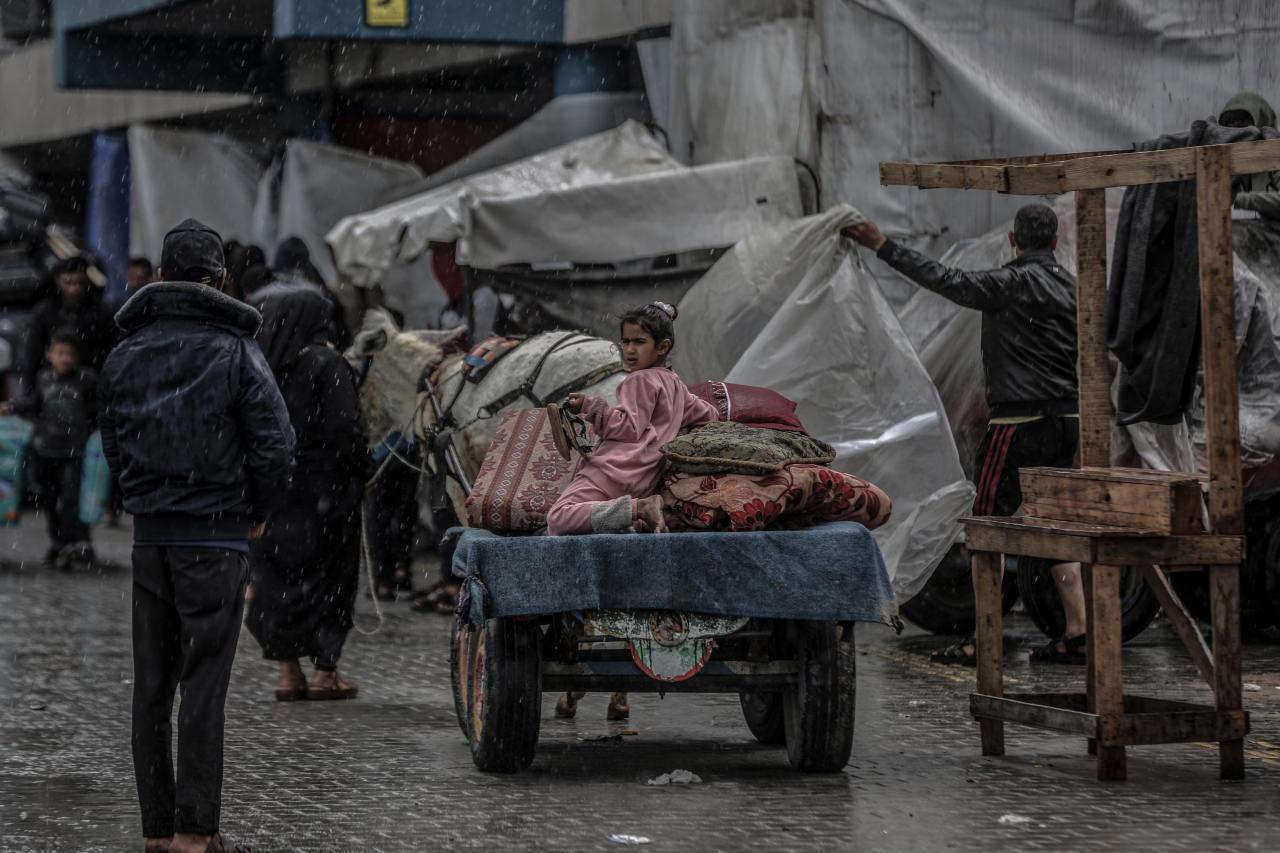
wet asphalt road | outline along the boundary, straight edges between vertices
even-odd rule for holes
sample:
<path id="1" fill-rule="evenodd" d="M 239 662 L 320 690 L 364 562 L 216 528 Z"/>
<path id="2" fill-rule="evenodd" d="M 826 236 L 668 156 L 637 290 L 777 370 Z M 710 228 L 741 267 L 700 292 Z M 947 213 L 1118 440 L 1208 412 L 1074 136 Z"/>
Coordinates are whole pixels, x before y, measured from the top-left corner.
<path id="1" fill-rule="evenodd" d="M 357 701 L 279 704 L 271 696 L 273 672 L 246 631 L 241 638 L 229 702 L 223 831 L 259 851 L 526 850 L 609 850 L 613 833 L 649 838 L 645 850 L 1145 850 L 1276 849 L 1280 824 L 1280 645 L 1250 645 L 1245 656 L 1246 704 L 1253 715 L 1245 783 L 1219 783 L 1215 750 L 1197 744 L 1131 749 L 1129 783 L 1100 785 L 1080 739 L 1009 728 L 1007 758 L 981 758 L 976 725 L 965 716 L 972 672 L 929 664 L 925 652 L 938 641 L 911 629 L 900 638 L 880 626 L 860 627 L 857 727 L 853 761 L 843 774 L 810 777 L 790 772 L 782 751 L 756 745 L 742 723 L 735 696 L 634 696 L 632 720 L 624 725 L 604 721 L 604 695 L 585 698 L 576 721 L 554 720 L 547 697 L 539 753 L 529 773 L 493 777 L 475 771 L 454 718 L 448 682 L 448 618 L 411 613 L 403 602 L 390 605 L 381 624 L 365 598 L 342 665 L 363 687 Z M 0 528 L 0 851 L 116 851 L 141 849 L 129 748 L 129 573 L 125 567 L 69 576 L 39 568 L 44 532 L 31 518 L 18 528 Z M 1125 667 L 1133 692 L 1203 701 L 1209 697 L 1166 625 L 1160 623 L 1126 648 Z M 1015 618 L 1010 629 L 1025 645 L 1009 654 L 1009 676 L 1016 689 L 1080 689 L 1080 669 L 1027 666 L 1024 646 L 1038 639 L 1028 622 Z M 98 547 L 107 558 L 127 562 L 128 531 L 98 531 Z M 646 780 L 679 767 L 696 772 L 701 785 L 650 787 Z M 620 744 L 583 741 L 633 728 Z"/>

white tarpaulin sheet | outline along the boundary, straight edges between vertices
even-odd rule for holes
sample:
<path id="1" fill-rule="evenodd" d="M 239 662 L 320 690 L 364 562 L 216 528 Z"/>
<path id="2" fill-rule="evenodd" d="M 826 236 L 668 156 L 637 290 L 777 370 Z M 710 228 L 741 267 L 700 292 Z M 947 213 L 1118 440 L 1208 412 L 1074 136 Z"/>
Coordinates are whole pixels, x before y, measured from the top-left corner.
<path id="1" fill-rule="evenodd" d="M 468 209 L 466 235 L 459 244 L 459 261 L 490 270 L 511 263 L 609 263 L 695 250 L 725 247 L 762 228 L 798 218 L 802 213 L 794 162 L 785 158 L 757 158 L 692 168 L 682 167 L 604 182 L 514 196 L 475 199 Z"/>
<path id="2" fill-rule="evenodd" d="M 159 262 L 164 235 L 178 223 L 190 217 L 199 220 L 220 233 L 224 240 L 254 241 L 253 225 L 258 186 L 264 168 L 246 146 L 224 135 L 197 131 L 173 130 L 134 126 L 128 130 L 131 183 L 130 220 L 130 252 Z"/>
<path id="3" fill-rule="evenodd" d="M 1123 147 L 1166 131 L 1185 130 L 1191 121 L 1218 112 L 1228 98 L 1243 88 L 1269 94 L 1280 84 L 1280 63 L 1275 62 L 1280 5 L 1272 0 L 1042 0 L 991 0 L 977 4 L 948 0 L 678 0 L 673 13 L 673 150 L 693 163 L 760 155 L 795 156 L 817 165 L 826 205 L 851 198 L 889 233 L 939 254 L 955 240 L 980 234 L 1013 216 L 1019 200 L 991 193 L 879 187 L 877 163 L 888 160 L 939 160 Z"/>
<path id="4" fill-rule="evenodd" d="M 869 479 L 893 499 L 892 520 L 874 533 L 887 561 L 899 601 L 912 597 L 959 534 L 958 518 L 969 509 L 974 487 L 965 479 L 939 395 L 874 279 L 837 232 L 862 218 L 853 208 L 841 206 L 743 241 L 727 252 L 681 302 L 674 364 L 686 381 L 719 380 L 771 388 L 797 401 L 799 417 L 812 434 L 832 444 L 839 453 L 833 467 Z"/>
<path id="5" fill-rule="evenodd" d="M 669 169 L 678 166 L 658 140 L 637 122 L 629 121 L 615 129 L 582 139 L 485 173 L 466 178 L 366 213 L 345 218 L 326 235 L 340 272 L 359 285 L 370 286 L 390 267 L 423 254 L 432 242 L 454 242 L 465 236 L 464 207 L 479 199 L 557 190 Z M 591 224 L 582 220 L 580 228 Z"/>
<path id="6" fill-rule="evenodd" d="M 404 193 L 406 188 L 420 183 L 424 176 L 415 164 L 374 157 L 336 146 L 295 139 L 287 143 L 278 195 L 278 209 L 276 221 L 276 244 L 291 236 L 299 236 L 308 245 L 313 263 L 328 282 L 333 283 L 338 276 L 323 236 L 344 217 L 382 204 Z"/>

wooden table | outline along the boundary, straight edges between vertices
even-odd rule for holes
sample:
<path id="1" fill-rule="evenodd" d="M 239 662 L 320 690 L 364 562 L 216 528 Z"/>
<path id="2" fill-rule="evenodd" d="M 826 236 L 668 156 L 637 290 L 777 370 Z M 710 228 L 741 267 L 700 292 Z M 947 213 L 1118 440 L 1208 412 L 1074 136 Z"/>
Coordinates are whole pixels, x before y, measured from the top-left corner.
<path id="1" fill-rule="evenodd" d="M 1125 746 L 1192 740 L 1218 741 L 1222 779 L 1243 778 L 1243 738 L 1249 727 L 1241 697 L 1238 569 L 1244 546 L 1231 228 L 1231 176 L 1280 169 L 1280 139 L 1148 152 L 1092 152 L 935 163 L 881 163 L 881 184 L 930 188 L 976 189 L 1009 194 L 1035 195 L 1076 193 L 1078 301 L 1078 365 L 1082 465 L 1103 469 L 1110 467 L 1111 371 L 1105 336 L 1106 271 L 1105 188 L 1187 180 L 1196 181 L 1201 324 L 1208 450 L 1209 532 L 1172 534 L 1135 527 L 1090 525 L 1070 519 L 965 518 L 978 611 L 978 691 L 971 698 L 971 714 L 980 721 L 983 754 L 1003 754 L 1003 723 L 1013 722 L 1086 736 L 1097 755 L 1099 779 L 1125 779 Z M 1089 623 L 1088 670 L 1085 694 L 1003 695 L 1000 590 L 1002 553 L 1082 563 Z M 1214 695 L 1213 706 L 1123 696 L 1118 575 L 1125 565 L 1140 567 Z M 1164 575 L 1168 570 L 1203 570 L 1206 565 L 1211 581 L 1213 651 L 1209 650 Z"/>

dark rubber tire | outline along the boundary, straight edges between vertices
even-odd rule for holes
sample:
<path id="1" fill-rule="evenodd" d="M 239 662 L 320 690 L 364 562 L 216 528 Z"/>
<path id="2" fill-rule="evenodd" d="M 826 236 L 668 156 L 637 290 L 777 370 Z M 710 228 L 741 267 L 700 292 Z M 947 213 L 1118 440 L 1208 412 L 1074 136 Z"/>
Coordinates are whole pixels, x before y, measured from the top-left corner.
<path id="1" fill-rule="evenodd" d="M 783 694 L 775 692 L 769 693 L 756 693 L 740 692 L 739 696 L 743 715 L 749 730 L 759 743 L 770 746 L 783 746 L 786 742 L 786 733 L 783 708 Z"/>
<path id="2" fill-rule="evenodd" d="M 482 632 L 477 632 L 472 653 L 469 697 L 471 754 L 475 765 L 484 772 L 511 773 L 525 769 L 532 763 L 539 735 L 542 699 L 541 680 L 541 635 L 536 622 L 510 619 L 490 619 Z"/>
<path id="3" fill-rule="evenodd" d="M 793 768 L 806 772 L 832 773 L 841 771 L 850 761 L 854 732 L 856 687 L 854 642 L 851 629 L 845 634 L 837 623 L 815 622 L 796 622 L 791 624 L 791 649 L 800 668 L 798 683 L 783 693 L 783 711 L 788 758 Z"/>
<path id="4" fill-rule="evenodd" d="M 1048 637 L 1057 638 L 1064 634 L 1066 624 L 1065 613 L 1050 571 L 1053 561 L 1041 558 L 1019 557 L 1016 575 L 1020 599 L 1027 614 L 1040 630 Z M 1121 574 L 1122 620 L 1122 638 L 1125 643 L 1141 634 L 1152 622 L 1158 614 L 1160 607 L 1159 601 L 1143 579 L 1139 570 L 1128 566 Z"/>
<path id="5" fill-rule="evenodd" d="M 920 591 L 900 607 L 901 614 L 913 623 L 932 633 L 942 635 L 971 635 L 977 623 L 968 552 L 960 543 L 951 548 Z M 1003 611 L 1007 614 L 1018 600 L 1018 589 L 1016 581 L 1011 572 L 1006 572 L 1002 594 Z"/>
<path id="6" fill-rule="evenodd" d="M 1245 506 L 1246 530 L 1246 555 L 1240 570 L 1240 621 L 1242 637 L 1247 640 L 1258 640 L 1267 629 L 1277 625 L 1280 605 L 1280 516 L 1280 499 L 1251 502 Z M 1170 572 L 1171 585 L 1191 614 L 1199 620 L 1210 624 L 1212 616 L 1207 570 Z"/>
<path id="7" fill-rule="evenodd" d="M 455 712 L 460 729 L 466 738 L 470 738 L 469 686 L 467 675 L 470 671 L 469 655 L 475 634 L 468 621 L 459 614 L 454 617 L 450 646 L 450 669 L 451 683 Z"/>

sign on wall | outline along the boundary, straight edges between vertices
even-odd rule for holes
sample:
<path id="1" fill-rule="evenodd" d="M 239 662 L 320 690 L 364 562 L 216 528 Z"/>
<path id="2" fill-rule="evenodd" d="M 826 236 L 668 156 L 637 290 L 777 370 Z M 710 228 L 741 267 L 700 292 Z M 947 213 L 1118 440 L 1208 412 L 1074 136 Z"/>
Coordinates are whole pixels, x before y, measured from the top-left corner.
<path id="1" fill-rule="evenodd" d="M 365 0 L 365 24 L 370 27 L 383 27 L 408 28 L 410 21 L 409 0 Z"/>

